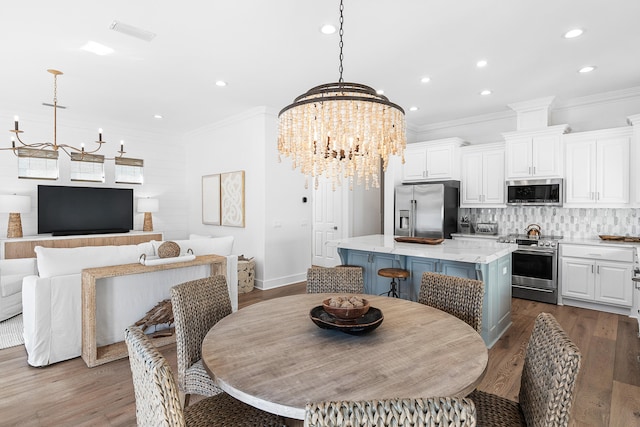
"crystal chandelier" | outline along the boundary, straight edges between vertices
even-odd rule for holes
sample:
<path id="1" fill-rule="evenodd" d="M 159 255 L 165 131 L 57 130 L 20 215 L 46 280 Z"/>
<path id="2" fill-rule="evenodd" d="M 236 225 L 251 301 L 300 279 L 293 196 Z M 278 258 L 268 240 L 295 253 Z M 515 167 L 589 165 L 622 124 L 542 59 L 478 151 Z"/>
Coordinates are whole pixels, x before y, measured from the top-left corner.
<path id="1" fill-rule="evenodd" d="M 91 157 L 98 157 L 103 158 L 103 156 L 93 156 L 102 146 L 105 142 L 102 137 L 102 129 L 98 129 L 98 140 L 94 142 L 99 145 L 92 151 L 85 150 L 84 143 L 79 148 L 66 144 L 57 144 L 57 108 L 66 108 L 57 105 L 57 78 L 63 72 L 53 69 L 46 70 L 54 76 L 54 88 L 53 105 L 54 117 L 53 142 L 45 142 L 27 143 L 23 142 L 19 135 L 24 132 L 19 127 L 19 120 L 17 116 L 14 119 L 14 129 L 9 131 L 15 135 L 11 139 L 12 146 L 7 148 L 0 148 L 0 150 L 12 150 L 15 155 L 19 157 L 21 148 L 36 150 L 41 150 L 49 153 L 54 152 L 56 157 L 59 150 L 64 151 L 72 160 L 85 160 Z M 123 142 L 121 141 L 120 149 L 118 152 L 121 158 L 125 154 Z M 19 145 L 15 145 L 17 140 Z"/>
<path id="2" fill-rule="evenodd" d="M 324 176 L 330 179 L 334 189 L 344 178 L 348 180 L 351 188 L 355 180 L 358 185 L 364 181 L 365 187 L 380 187 L 379 173 L 386 170 L 390 154 L 401 156 L 403 164 L 406 142 L 404 110 L 367 85 L 343 82 L 343 0 L 340 4 L 339 81 L 314 87 L 295 99 L 293 103 L 283 108 L 279 114 L 278 152 L 292 159 L 294 169 L 299 166 L 302 173 L 315 178 L 315 188 L 319 188 L 318 176 Z"/>

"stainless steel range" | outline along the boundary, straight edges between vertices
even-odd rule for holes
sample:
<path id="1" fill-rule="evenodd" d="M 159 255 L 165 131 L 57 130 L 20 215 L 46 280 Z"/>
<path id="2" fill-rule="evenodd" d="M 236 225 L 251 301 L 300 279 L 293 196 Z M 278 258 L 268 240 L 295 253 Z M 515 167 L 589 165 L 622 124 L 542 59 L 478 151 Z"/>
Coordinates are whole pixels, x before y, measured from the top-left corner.
<path id="1" fill-rule="evenodd" d="M 518 244 L 518 249 L 512 253 L 512 296 L 532 300 L 554 304 L 558 302 L 558 243 L 562 236 L 544 236 L 534 237 L 514 234 L 498 238 L 498 242 L 513 243 Z"/>

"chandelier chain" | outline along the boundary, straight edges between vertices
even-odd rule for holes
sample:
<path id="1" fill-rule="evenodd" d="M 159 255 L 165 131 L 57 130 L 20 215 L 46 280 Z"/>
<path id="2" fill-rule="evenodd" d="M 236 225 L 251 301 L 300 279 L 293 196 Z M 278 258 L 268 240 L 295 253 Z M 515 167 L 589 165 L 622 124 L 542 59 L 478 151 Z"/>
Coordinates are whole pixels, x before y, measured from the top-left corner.
<path id="1" fill-rule="evenodd" d="M 343 33 L 344 35 L 343 26 L 344 21 L 343 12 L 344 7 L 343 0 L 341 0 L 340 5 L 340 18 L 339 23 L 340 21 L 339 38 L 340 38 L 339 45 L 340 49 L 339 62 L 339 83 L 343 83 L 343 48 L 344 44 L 343 39 Z"/>

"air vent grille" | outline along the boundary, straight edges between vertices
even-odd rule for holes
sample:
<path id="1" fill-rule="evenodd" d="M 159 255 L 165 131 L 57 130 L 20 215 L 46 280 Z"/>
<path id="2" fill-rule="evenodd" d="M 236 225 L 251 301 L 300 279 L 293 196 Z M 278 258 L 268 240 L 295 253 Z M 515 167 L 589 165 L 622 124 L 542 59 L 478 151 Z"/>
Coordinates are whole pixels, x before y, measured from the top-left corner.
<path id="1" fill-rule="evenodd" d="M 155 38 L 156 34 L 152 32 L 115 20 L 110 24 L 109 28 L 115 31 L 149 42 Z"/>

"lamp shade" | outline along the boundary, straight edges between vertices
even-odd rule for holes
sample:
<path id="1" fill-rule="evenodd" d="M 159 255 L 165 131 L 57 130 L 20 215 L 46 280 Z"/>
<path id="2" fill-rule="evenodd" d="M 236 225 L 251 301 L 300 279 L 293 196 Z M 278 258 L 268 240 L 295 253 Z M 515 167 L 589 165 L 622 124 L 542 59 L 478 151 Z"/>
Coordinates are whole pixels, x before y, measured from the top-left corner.
<path id="1" fill-rule="evenodd" d="M 158 212 L 159 208 L 159 201 L 158 199 L 146 198 L 141 198 L 139 199 L 138 200 L 138 212 L 149 212 L 153 213 L 154 212 Z"/>
<path id="2" fill-rule="evenodd" d="M 31 196 L 13 195 L 0 195 L 0 212 L 7 213 L 29 213 L 31 209 Z"/>

